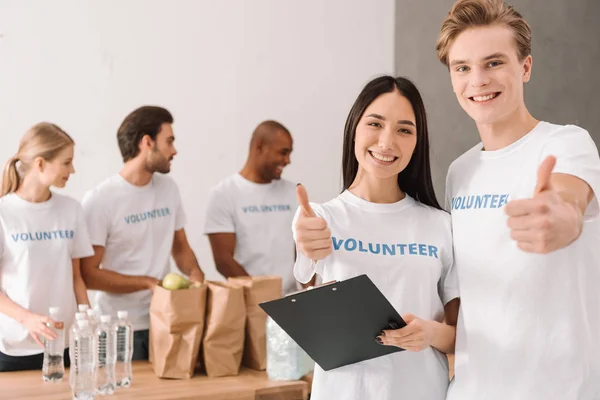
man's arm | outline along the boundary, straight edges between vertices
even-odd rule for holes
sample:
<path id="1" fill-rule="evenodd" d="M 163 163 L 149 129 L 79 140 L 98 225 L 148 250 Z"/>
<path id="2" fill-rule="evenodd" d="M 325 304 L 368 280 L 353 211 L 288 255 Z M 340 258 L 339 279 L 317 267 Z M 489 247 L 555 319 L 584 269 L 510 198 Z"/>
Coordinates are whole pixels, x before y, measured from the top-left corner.
<path id="1" fill-rule="evenodd" d="M 76 298 L 77 304 L 85 304 L 90 305 L 87 293 L 87 289 L 81 273 L 80 259 L 72 259 L 73 279 L 73 285 L 74 293 Z"/>
<path id="2" fill-rule="evenodd" d="M 172 255 L 179 270 L 188 276 L 189 276 L 190 280 L 196 282 L 204 282 L 204 274 L 199 265 L 196 257 L 190 246 L 184 229 L 175 231 L 172 249 Z"/>
<path id="3" fill-rule="evenodd" d="M 102 246 L 93 246 L 95 254 L 93 256 L 81 259 L 81 273 L 84 281 L 88 289 L 93 290 L 98 290 L 113 293 L 131 293 L 143 290 L 152 290 L 160 282 L 156 278 L 148 276 L 135 276 L 125 275 L 109 270 L 101 269 L 100 265 L 103 258 L 105 248 Z"/>
<path id="4" fill-rule="evenodd" d="M 234 259 L 235 239 L 235 233 L 213 233 L 208 235 L 211 246 L 214 259 L 217 270 L 226 278 L 244 276 L 249 276 L 249 275 L 242 265 L 241 265 Z"/>
<path id="5" fill-rule="evenodd" d="M 538 179 L 533 198 L 514 200 L 508 203 L 505 210 L 509 217 L 507 223 L 511 231 L 511 238 L 516 241 L 519 248 L 525 251 L 545 254 L 566 247 L 575 241 L 581 234 L 583 227 L 583 217 L 588 206 L 594 195 L 593 191 L 588 183 L 576 176 L 560 173 L 552 173 L 557 159 L 551 156 L 545 159 L 538 171 Z"/>

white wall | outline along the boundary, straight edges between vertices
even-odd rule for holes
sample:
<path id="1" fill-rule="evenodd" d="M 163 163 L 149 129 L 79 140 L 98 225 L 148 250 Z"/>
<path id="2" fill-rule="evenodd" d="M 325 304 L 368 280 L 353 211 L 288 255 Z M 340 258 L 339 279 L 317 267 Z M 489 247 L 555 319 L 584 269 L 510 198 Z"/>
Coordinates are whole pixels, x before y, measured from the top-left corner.
<path id="1" fill-rule="evenodd" d="M 188 216 L 188 236 L 203 268 L 211 280 L 219 277 L 214 267 L 207 238 L 202 234 L 207 192 L 219 180 L 239 170 L 245 161 L 250 134 L 256 124 L 265 119 L 277 119 L 291 130 L 295 140 L 292 164 L 283 172 L 286 179 L 305 183 L 312 201 L 326 201 L 337 194 L 341 184 L 341 148 L 344 122 L 350 107 L 363 85 L 375 75 L 393 72 L 394 0 L 259 0 L 169 1 L 165 0 L 57 1 L 2 1 L 0 5 L 0 156 L 2 163 L 16 152 L 19 138 L 29 126 L 42 120 L 55 122 L 73 136 L 77 142 L 75 165 L 77 172 L 69 182 L 65 192 L 80 200 L 86 190 L 120 169 L 121 161 L 116 139 L 116 131 L 124 116 L 142 104 L 162 105 L 174 113 L 176 142 L 179 153 L 174 160 L 171 174 L 179 184 Z"/>

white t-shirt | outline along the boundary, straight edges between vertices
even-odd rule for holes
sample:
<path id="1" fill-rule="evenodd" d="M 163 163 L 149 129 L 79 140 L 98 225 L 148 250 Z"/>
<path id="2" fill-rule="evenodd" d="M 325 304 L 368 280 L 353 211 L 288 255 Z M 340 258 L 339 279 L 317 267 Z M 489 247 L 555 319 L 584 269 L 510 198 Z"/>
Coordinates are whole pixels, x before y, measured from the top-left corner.
<path id="1" fill-rule="evenodd" d="M 268 184 L 257 184 L 246 179 L 239 174 L 235 174 L 222 181 L 210 191 L 205 226 L 205 234 L 222 233 L 235 233 L 235 243 L 234 258 L 251 276 L 268 275 L 282 276 L 283 292 L 288 293 L 298 289 L 293 276 L 295 249 L 290 227 L 297 206 L 296 185 L 286 180 L 275 180 Z"/>
<path id="2" fill-rule="evenodd" d="M 543 255 L 522 252 L 510 237 L 504 206 L 511 200 L 532 197 L 536 183 L 538 167 L 548 155 L 556 156 L 557 162 L 554 172 L 574 175 L 587 182 L 597 196 L 600 192 L 600 163 L 596 146 L 586 131 L 575 126 L 562 126 L 541 122 L 529 133 L 509 146 L 497 151 L 483 151 L 480 143 L 451 164 L 447 181 L 447 202 L 452 210 L 455 257 L 461 292 L 461 308 L 457 330 L 455 378 L 449 391 L 449 400 L 522 400 L 600 400 L 600 225 L 597 198 L 593 199 L 587 211 L 582 236 L 567 248 Z"/>
<path id="3" fill-rule="evenodd" d="M 174 232 L 184 228 L 186 219 L 177 185 L 170 177 L 155 172 L 150 183 L 142 187 L 132 185 L 117 173 L 85 194 L 83 201 L 83 205 L 92 244 L 105 247 L 101 268 L 132 276 L 150 276 L 160 280 L 170 271 L 170 258 L 174 237 Z M 119 310 L 126 310 L 135 331 L 149 329 L 149 309 L 151 297 L 151 290 L 144 290 L 127 294 L 117 294 L 97 291 L 95 301 L 102 313 L 115 316 Z"/>
<path id="4" fill-rule="evenodd" d="M 331 231 L 334 250 L 332 254 L 317 263 L 316 272 L 323 277 L 323 281 L 343 280 L 366 274 L 387 298 L 400 315 L 411 313 L 422 319 L 442 321 L 444 314 L 444 305 L 451 300 L 458 297 L 457 281 L 453 266 L 452 242 L 450 217 L 446 212 L 426 206 L 407 196 L 399 202 L 391 204 L 378 204 L 367 202 L 346 190 L 336 198 L 322 205 L 312 204 L 314 212 L 326 220 Z M 448 368 L 446 356 L 431 347 L 421 352 L 400 352 L 327 371 L 316 365 L 311 398 L 315 400 L 343 399 L 348 400 L 445 399 L 448 385 Z M 302 282 L 307 282 L 314 272 L 312 261 L 299 252 L 294 270 L 296 278 Z"/>
<path id="5" fill-rule="evenodd" d="M 72 260 L 93 255 L 93 250 L 89 239 L 81 206 L 77 201 L 69 197 L 54 193 L 48 201 L 40 203 L 32 203 L 22 199 L 17 195 L 12 193 L 0 198 L 0 288 L 12 301 L 37 314 L 48 315 L 49 307 L 55 306 L 60 307 L 59 318 L 65 323 L 65 327 L 71 326 L 77 307 L 73 283 L 73 271 Z M 27 356 L 41 353 L 43 349 L 30 337 L 28 331 L 17 321 L 0 312 L 0 352 L 13 356 Z"/>

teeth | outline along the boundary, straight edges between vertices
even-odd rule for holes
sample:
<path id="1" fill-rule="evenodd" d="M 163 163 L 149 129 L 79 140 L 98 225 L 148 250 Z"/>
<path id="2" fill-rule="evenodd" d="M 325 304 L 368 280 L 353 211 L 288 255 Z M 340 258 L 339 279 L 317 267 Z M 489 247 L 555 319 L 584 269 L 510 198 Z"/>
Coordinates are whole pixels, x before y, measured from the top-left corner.
<path id="1" fill-rule="evenodd" d="M 392 156 L 390 157 L 381 155 L 377 153 L 373 152 L 371 152 L 371 155 L 375 158 L 381 161 L 387 162 L 391 162 L 395 160 L 393 159 L 396 158 Z"/>
<path id="2" fill-rule="evenodd" d="M 478 102 L 490 100 L 496 97 L 496 95 L 495 93 L 484 96 L 475 96 L 474 95 L 473 100 Z"/>

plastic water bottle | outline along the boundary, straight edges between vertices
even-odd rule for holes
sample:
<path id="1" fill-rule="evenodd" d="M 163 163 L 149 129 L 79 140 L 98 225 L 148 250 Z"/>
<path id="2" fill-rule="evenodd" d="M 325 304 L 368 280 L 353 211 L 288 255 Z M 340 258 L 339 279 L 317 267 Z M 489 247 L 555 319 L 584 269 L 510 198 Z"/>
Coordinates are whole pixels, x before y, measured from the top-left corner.
<path id="1" fill-rule="evenodd" d="M 96 370 L 96 392 L 102 394 L 113 394 L 116 388 L 115 372 L 116 350 L 116 332 L 111 323 L 111 317 L 108 315 L 102 315 L 100 318 L 100 323 L 96 328 L 95 332 L 96 344 L 96 355 L 97 359 Z"/>
<path id="2" fill-rule="evenodd" d="M 95 332 L 95 330 L 99 322 L 98 315 L 96 311 L 96 310 L 89 308 L 86 310 L 87 318 L 90 322 L 90 326 L 91 330 Z"/>
<path id="3" fill-rule="evenodd" d="M 74 385 L 74 379 L 77 367 L 74 361 L 76 358 L 78 353 L 77 344 L 76 339 L 75 341 L 77 331 L 79 330 L 78 321 L 85 320 L 87 319 L 87 314 L 84 312 L 77 312 L 75 315 L 76 320 L 72 326 L 69 331 L 69 354 L 71 362 L 70 368 L 69 381 L 71 387 L 75 386 Z"/>
<path id="4" fill-rule="evenodd" d="M 270 380 L 297 380 L 314 370 L 314 362 L 306 353 L 272 318 L 268 317 L 266 326 L 267 346 L 267 361 L 266 372 Z"/>
<path id="5" fill-rule="evenodd" d="M 44 350 L 42 374 L 43 380 L 46 382 L 62 382 L 64 374 L 64 362 L 63 358 L 65 346 L 65 331 L 64 326 L 61 328 L 57 328 L 49 325 L 50 329 L 58 335 L 54 340 L 44 340 Z M 60 310 L 59 307 L 49 307 L 49 317 L 56 322 L 61 322 L 58 314 Z"/>
<path id="6" fill-rule="evenodd" d="M 116 358 L 115 371 L 116 383 L 118 388 L 126 388 L 131 385 L 132 377 L 132 370 L 131 363 L 133 352 L 133 330 L 131 325 L 127 319 L 128 315 L 127 311 L 118 311 L 118 320 L 115 325 L 114 328 L 116 335 Z"/>
<path id="7" fill-rule="evenodd" d="M 89 326 L 89 322 L 87 319 L 77 321 L 78 328 L 75 332 L 74 339 L 77 351 L 71 365 L 75 366 L 72 392 L 74 400 L 83 400 L 94 399 L 95 395 L 95 359 L 94 355 L 95 347 L 95 341 L 94 334 Z"/>

